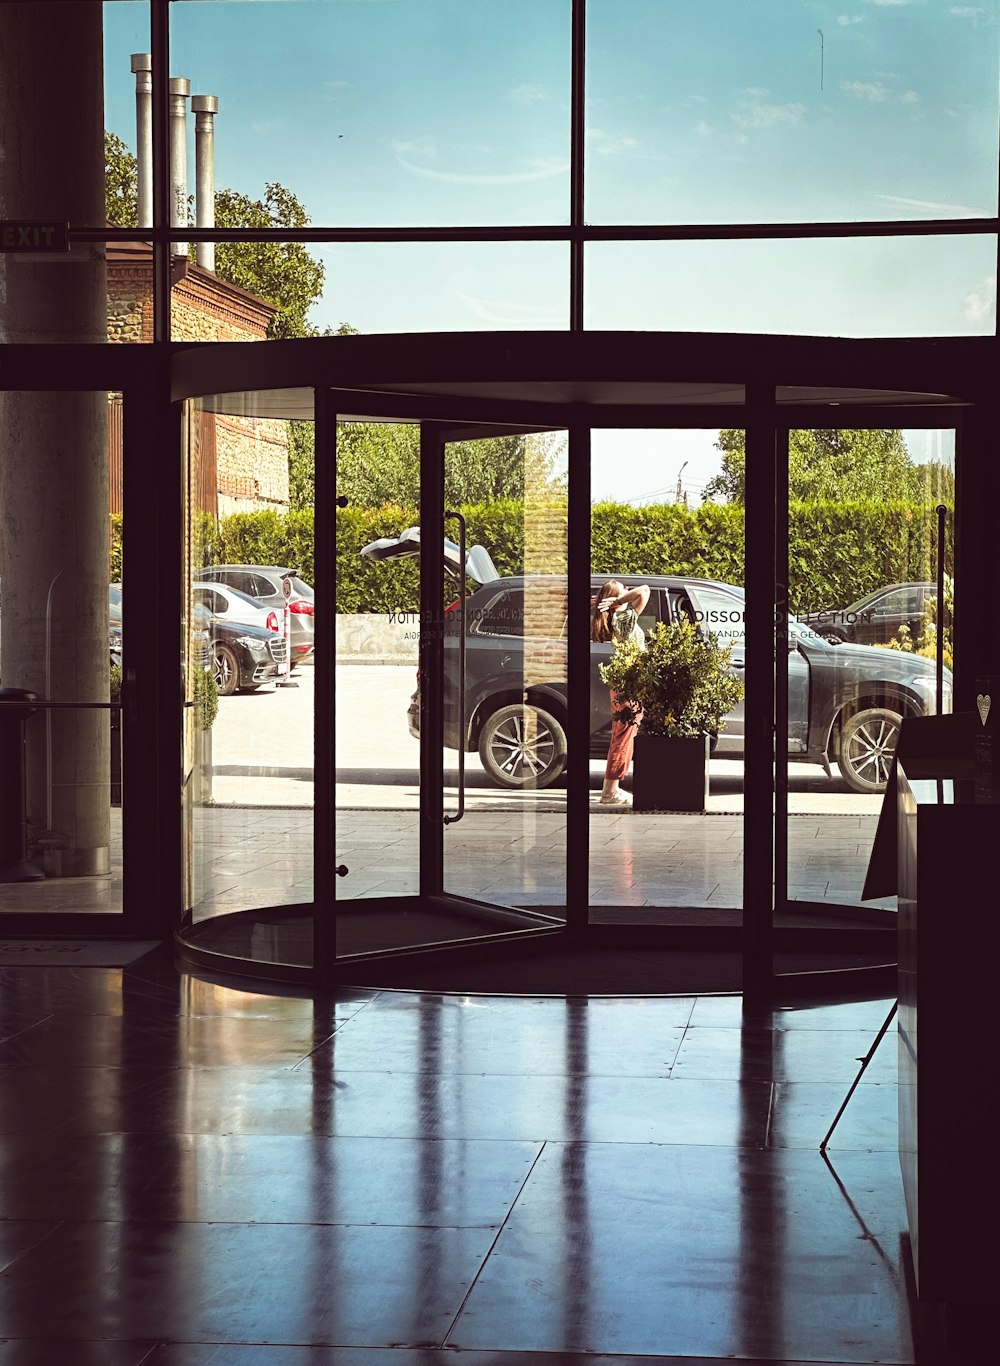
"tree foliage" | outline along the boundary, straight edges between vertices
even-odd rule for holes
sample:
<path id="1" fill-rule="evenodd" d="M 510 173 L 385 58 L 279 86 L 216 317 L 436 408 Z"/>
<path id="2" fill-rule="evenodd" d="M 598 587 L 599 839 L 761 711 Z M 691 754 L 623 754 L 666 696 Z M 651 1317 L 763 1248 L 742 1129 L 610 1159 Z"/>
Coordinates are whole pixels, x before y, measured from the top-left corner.
<path id="1" fill-rule="evenodd" d="M 286 338 L 316 335 L 317 330 L 308 320 L 309 310 L 322 293 L 325 276 L 324 264 L 311 255 L 302 243 L 291 240 L 287 242 L 221 242 L 216 245 L 215 268 L 218 276 L 265 299 L 278 309 L 269 327 L 269 338 Z M 215 202 L 216 227 L 224 228 L 289 228 L 291 237 L 310 222 L 309 215 L 295 194 L 277 182 L 266 184 L 264 198 L 256 200 L 234 190 L 226 189 L 217 192 Z"/>
<path id="2" fill-rule="evenodd" d="M 138 184 L 137 161 L 125 142 L 115 134 L 105 131 L 105 176 L 106 214 L 108 225 L 115 227 L 136 227 L 138 218 Z"/>
<path id="3" fill-rule="evenodd" d="M 895 500 L 923 496 L 917 480 L 917 468 L 912 463 L 900 430 L 858 430 L 814 429 L 789 432 L 789 500 L 802 502 L 813 500 L 850 501 L 881 499 Z M 738 429 L 721 430 L 715 447 L 722 452 L 722 469 L 705 487 L 704 498 L 744 504 L 746 488 L 745 431 Z"/>
<path id="4" fill-rule="evenodd" d="M 448 505 L 487 504 L 508 498 L 549 497 L 566 489 L 561 459 L 565 440 L 560 433 L 510 435 L 463 441 L 445 446 L 445 500 Z M 337 495 L 346 496 L 352 505 L 370 507 L 419 504 L 420 488 L 419 428 L 413 424 L 348 423 L 338 426 L 337 463 Z"/>

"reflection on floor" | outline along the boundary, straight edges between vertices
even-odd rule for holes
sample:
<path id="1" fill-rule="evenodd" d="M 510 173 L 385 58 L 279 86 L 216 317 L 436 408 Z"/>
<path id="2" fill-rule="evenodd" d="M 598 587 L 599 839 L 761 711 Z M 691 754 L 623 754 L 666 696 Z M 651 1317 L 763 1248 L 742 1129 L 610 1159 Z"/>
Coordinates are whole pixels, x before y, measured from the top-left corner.
<path id="1" fill-rule="evenodd" d="M 674 1366 L 729 1359 L 758 1363 L 908 1363 L 914 1361 L 903 1260 L 905 1222 L 896 1151 L 895 1031 L 883 1042 L 834 1135 L 827 1165 L 817 1148 L 890 1004 L 885 1000 L 743 1013 L 738 996 L 591 1000 L 437 997 L 355 990 L 312 999 L 241 992 L 177 974 L 162 949 L 126 968 L 0 968 L 0 1215 L 0 1331 L 5 1359 L 59 1366 L 440 1366 L 465 1360 L 472 1366 L 569 1366 L 599 1352 L 611 1366 L 671 1360 Z"/>

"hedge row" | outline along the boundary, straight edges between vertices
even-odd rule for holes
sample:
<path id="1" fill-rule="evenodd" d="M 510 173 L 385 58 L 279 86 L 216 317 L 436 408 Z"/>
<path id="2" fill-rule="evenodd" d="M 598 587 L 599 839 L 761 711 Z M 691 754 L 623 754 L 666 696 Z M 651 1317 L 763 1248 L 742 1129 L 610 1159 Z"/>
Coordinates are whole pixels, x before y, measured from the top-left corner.
<path id="1" fill-rule="evenodd" d="M 797 613 L 846 604 L 887 583 L 934 579 L 936 520 L 933 504 L 812 502 L 790 506 L 789 567 L 790 600 Z M 707 503 L 693 509 L 671 504 L 636 508 L 620 504 L 596 504 L 592 513 L 591 560 L 593 574 L 683 574 L 742 584 L 745 546 L 743 507 Z M 337 511 L 337 612 L 411 612 L 419 607 L 419 581 L 416 560 L 376 562 L 360 558 L 359 549 L 371 540 L 395 535 L 420 521 L 417 508 L 388 506 L 380 508 L 349 507 Z M 313 515 L 308 510 L 283 514 L 269 510 L 231 515 L 217 522 L 205 516 L 195 528 L 202 563 L 251 563 L 295 566 L 306 581 L 313 581 Z M 464 507 L 469 544 L 484 544 L 502 575 L 522 572 L 526 562 L 530 572 L 565 572 L 564 548 L 551 528 L 565 513 L 552 504 L 525 509 L 518 499 Z M 112 518 L 112 578 L 121 575 L 120 518 Z"/>

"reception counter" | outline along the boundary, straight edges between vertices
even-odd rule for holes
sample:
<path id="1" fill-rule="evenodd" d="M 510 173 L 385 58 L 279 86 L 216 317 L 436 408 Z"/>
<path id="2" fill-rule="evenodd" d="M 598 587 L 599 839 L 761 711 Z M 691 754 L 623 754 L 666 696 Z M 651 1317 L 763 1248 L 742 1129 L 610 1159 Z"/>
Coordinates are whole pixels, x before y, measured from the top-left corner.
<path id="1" fill-rule="evenodd" d="M 1000 987 L 997 980 L 1000 913 L 1000 804 L 975 803 L 972 783 L 943 779 L 910 779 L 900 764 L 897 775 L 897 814 L 899 1151 L 920 1317 L 926 1331 L 947 1344 L 949 1361 L 995 1340 L 996 1326 L 987 1310 L 997 1293 L 997 1243 L 1000 1236 L 1000 1157 L 998 1138 Z"/>

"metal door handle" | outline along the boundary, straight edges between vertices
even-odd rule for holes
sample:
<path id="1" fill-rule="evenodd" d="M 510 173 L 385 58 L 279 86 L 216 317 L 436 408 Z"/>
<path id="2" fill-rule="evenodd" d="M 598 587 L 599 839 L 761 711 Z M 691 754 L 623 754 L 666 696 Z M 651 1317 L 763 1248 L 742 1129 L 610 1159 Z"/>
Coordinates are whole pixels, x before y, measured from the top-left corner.
<path id="1" fill-rule="evenodd" d="M 454 518 L 459 526 L 459 611 L 462 615 L 462 631 L 459 636 L 459 805 L 453 817 L 443 812 L 444 825 L 453 825 L 466 814 L 466 521 L 460 512 L 445 512 L 443 519 Z M 441 623 L 441 649 L 444 649 L 444 623 Z"/>
<path id="2" fill-rule="evenodd" d="M 335 868 L 335 872 L 338 877 L 342 877 L 347 875 L 349 871 L 348 866 L 341 864 Z"/>

